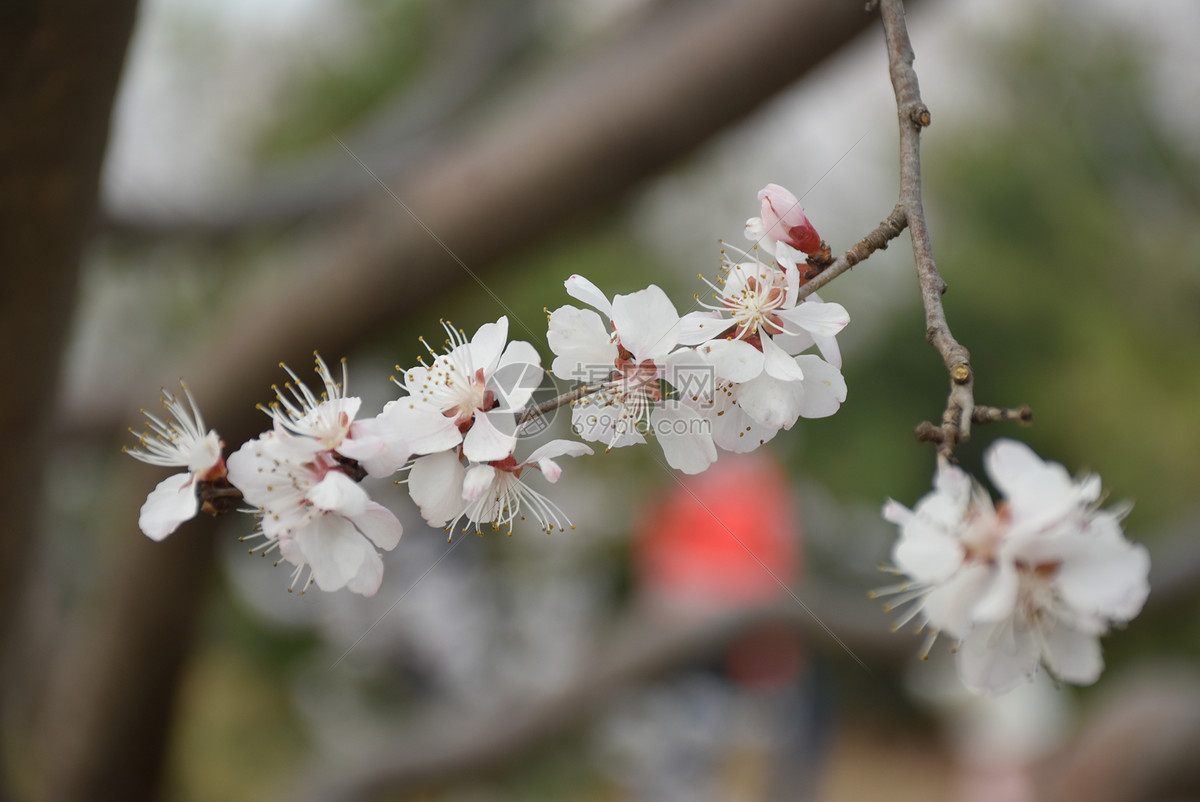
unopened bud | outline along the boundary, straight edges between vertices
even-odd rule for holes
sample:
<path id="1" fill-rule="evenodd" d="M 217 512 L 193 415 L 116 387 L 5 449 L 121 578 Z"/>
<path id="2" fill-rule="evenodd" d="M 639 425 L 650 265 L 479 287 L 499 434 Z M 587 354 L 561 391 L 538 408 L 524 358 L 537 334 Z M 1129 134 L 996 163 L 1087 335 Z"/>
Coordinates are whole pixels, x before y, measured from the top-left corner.
<path id="1" fill-rule="evenodd" d="M 821 238 L 808 218 L 795 195 L 787 189 L 776 184 L 769 184 L 759 192 L 758 196 L 762 204 L 762 222 L 768 236 L 783 242 L 809 255 L 819 254 L 821 247 Z"/>

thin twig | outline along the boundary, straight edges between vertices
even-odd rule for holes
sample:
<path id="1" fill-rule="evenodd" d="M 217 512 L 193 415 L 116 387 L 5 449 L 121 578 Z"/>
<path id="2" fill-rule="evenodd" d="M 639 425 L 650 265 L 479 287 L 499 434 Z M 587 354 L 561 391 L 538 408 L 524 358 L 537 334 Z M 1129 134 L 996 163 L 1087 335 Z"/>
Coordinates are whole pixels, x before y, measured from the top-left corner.
<path id="1" fill-rule="evenodd" d="M 886 249 L 889 242 L 900 234 L 906 226 L 906 214 L 903 205 L 897 204 L 890 214 L 881 223 L 878 227 L 840 256 L 821 272 L 802 286 L 797 293 L 797 299 L 802 300 L 823 287 L 864 260 L 877 250 Z"/>
<path id="2" fill-rule="evenodd" d="M 518 428 L 532 420 L 589 395 L 595 394 L 606 384 L 602 382 L 593 384 L 581 385 L 569 391 L 523 411 L 517 420 Z"/>
<path id="3" fill-rule="evenodd" d="M 950 378 L 950 392 L 937 439 L 939 459 L 952 461 L 955 445 L 969 437 L 974 408 L 973 377 L 969 351 L 955 339 L 948 326 L 941 298 L 947 287 L 934 262 L 922 201 L 919 143 L 921 129 L 931 124 L 930 112 L 921 98 L 917 76 L 913 68 L 914 55 L 906 26 L 902 0 L 883 0 L 881 6 L 889 63 L 889 71 L 896 98 L 899 127 L 900 153 L 900 180 L 899 203 L 903 208 L 910 233 L 926 318 L 926 337 L 942 356 Z"/>
<path id="4" fill-rule="evenodd" d="M 1006 408 L 986 406 L 975 406 L 972 416 L 972 422 L 976 424 L 985 424 L 1000 421 L 1018 421 L 1024 424 L 1030 424 L 1032 420 L 1032 409 L 1027 405 L 1015 408 Z"/>

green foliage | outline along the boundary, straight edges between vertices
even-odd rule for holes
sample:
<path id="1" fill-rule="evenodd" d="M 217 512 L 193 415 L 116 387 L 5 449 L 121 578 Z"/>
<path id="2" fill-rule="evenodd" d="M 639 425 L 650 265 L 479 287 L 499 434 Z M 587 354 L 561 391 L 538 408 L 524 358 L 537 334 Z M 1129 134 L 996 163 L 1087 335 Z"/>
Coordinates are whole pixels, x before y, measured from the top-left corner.
<path id="1" fill-rule="evenodd" d="M 273 157 L 291 156 L 310 149 L 328 147 L 330 133 L 340 131 L 364 118 L 416 74 L 433 44 L 431 5 L 423 0 L 357 0 L 360 15 L 366 20 L 364 40 L 355 50 L 336 63 L 313 63 L 308 71 L 297 75 L 288 100 L 261 144 L 262 154 Z"/>

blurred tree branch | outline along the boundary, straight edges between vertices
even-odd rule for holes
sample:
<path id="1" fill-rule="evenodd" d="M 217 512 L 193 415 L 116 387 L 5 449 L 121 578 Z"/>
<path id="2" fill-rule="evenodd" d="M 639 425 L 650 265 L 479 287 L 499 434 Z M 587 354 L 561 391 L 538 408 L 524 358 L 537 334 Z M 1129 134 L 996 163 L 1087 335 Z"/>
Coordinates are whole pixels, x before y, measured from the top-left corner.
<path id="1" fill-rule="evenodd" d="M 671 4 L 580 66 L 538 78 L 510 104 L 506 115 L 471 135 L 449 138 L 397 190 L 398 196 L 466 263 L 480 270 L 569 221 L 610 202 L 772 96 L 845 43 L 871 20 L 859 4 L 832 0 L 738 0 L 734 2 Z M 126 800 L 153 798 L 170 720 L 169 709 L 211 562 L 210 526 L 197 524 L 165 545 L 150 543 L 135 531 L 136 506 L 132 501 L 111 524 L 116 535 L 100 596 L 72 640 L 48 696 L 60 701 L 41 724 L 46 743 L 69 742 L 88 746 L 56 756 L 46 773 L 55 799 L 94 799 L 103 790 Z M 369 197 L 331 217 L 319 230 L 298 235 L 280 258 L 293 261 L 285 284 L 274 278 L 231 304 L 208 331 L 200 333 L 191 356 L 171 361 L 195 389 L 207 416 L 232 444 L 253 436 L 264 424 L 252 401 L 271 383 L 279 360 L 302 365 L 314 348 L 336 355 L 403 315 L 419 311 L 430 293 L 462 281 L 462 271 L 423 230 L 404 220 L 388 197 Z M 145 400 L 145 389 L 120 388 L 110 396 L 89 398 L 90 423 L 118 430 Z M 112 716 L 118 712 L 121 733 L 114 733 Z"/>
<path id="2" fill-rule="evenodd" d="M 443 18 L 435 37 L 443 41 L 417 75 L 380 108 L 345 134 L 357 153 L 391 181 L 402 181 L 421 165 L 424 158 L 437 150 L 445 133 L 464 121 L 472 109 L 509 77 L 512 67 L 533 44 L 536 32 L 530 0 L 489 0 L 483 3 L 453 4 L 435 8 Z M 192 239 L 208 242 L 233 238 L 266 228 L 281 229 L 337 211 L 375 189 L 370 177 L 357 170 L 347 169 L 345 156 L 330 139 L 325 148 L 297 159 L 285 160 L 263 167 L 251 191 L 217 206 L 185 215 L 168 214 L 156 208 L 132 212 L 102 207 L 98 233 L 122 242 L 143 243 Z"/>
<path id="3" fill-rule="evenodd" d="M 0 9 L 0 337 L 5 365 L 19 373 L 0 396 L 0 419 L 5 420 L 6 446 L 11 449 L 0 482 L 0 507 L 4 512 L 4 527 L 0 535 L 0 649 L 4 650 L 0 670 L 7 677 L 18 654 L 10 649 L 30 553 L 40 528 L 48 426 L 57 392 L 62 356 L 74 309 L 80 262 L 94 214 L 111 110 L 135 15 L 136 0 L 102 4 L 69 0 L 11 0 Z M 10 720 L 7 703 L 16 697 L 12 683 L 0 680 L 0 724 L 6 749 L 0 768 L 0 799 L 9 795 L 4 769 L 10 765 L 8 748 L 27 724 Z"/>
<path id="4" fill-rule="evenodd" d="M 285 792 L 283 798 L 330 802 L 355 802 L 443 787 L 495 771 L 547 744 L 601 711 L 625 689 L 708 662 L 743 634 L 762 625 L 784 625 L 804 632 L 814 645 L 829 643 L 825 632 L 805 609 L 790 600 L 777 604 L 730 613 L 703 623 L 673 626 L 647 622 L 646 610 L 630 612 L 596 648 L 579 675 L 567 686 L 534 698 L 508 699 L 497 709 L 465 724 L 461 712 L 438 707 L 374 753 L 360 757 L 352 766 L 325 766 Z M 865 597 L 820 587 L 809 578 L 799 591 L 808 605 L 858 653 L 877 661 L 899 662 L 911 653 L 912 645 L 892 636 L 885 621 L 875 615 L 861 613 Z M 460 722 L 451 735 L 444 735 L 448 719 Z M 844 653 L 835 649 L 828 652 L 835 660 Z"/>

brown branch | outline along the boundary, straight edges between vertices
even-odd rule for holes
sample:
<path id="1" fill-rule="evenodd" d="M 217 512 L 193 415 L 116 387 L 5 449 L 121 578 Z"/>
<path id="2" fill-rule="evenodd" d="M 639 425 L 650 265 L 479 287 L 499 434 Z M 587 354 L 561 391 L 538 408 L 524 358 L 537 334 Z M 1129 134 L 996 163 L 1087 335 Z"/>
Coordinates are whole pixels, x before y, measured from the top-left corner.
<path id="1" fill-rule="evenodd" d="M 1005 408 L 985 406 L 975 406 L 972 415 L 972 422 L 979 425 L 1000 421 L 1018 421 L 1024 424 L 1031 424 L 1033 413 L 1031 407 L 1024 405 L 1017 408 Z"/>
<path id="2" fill-rule="evenodd" d="M 587 385 L 582 385 L 539 404 L 524 411 L 517 419 L 518 428 L 532 420 L 597 392 L 603 387 L 605 383 L 598 383 Z"/>
<path id="3" fill-rule="evenodd" d="M 878 227 L 853 246 L 801 287 L 797 294 L 797 300 L 802 300 L 823 287 L 867 258 L 876 251 L 886 249 L 889 242 L 900 234 L 906 226 L 906 210 L 900 203 L 893 210 Z"/>
<path id="4" fill-rule="evenodd" d="M 903 207 L 910 232 L 926 320 L 926 338 L 941 354 L 950 377 L 950 392 L 937 437 L 939 458 L 952 460 L 955 446 L 969 437 L 974 408 L 973 377 L 969 351 L 956 340 L 950 330 L 941 299 L 947 287 L 935 264 L 923 208 L 920 159 L 920 131 L 931 123 L 930 112 L 921 98 L 917 77 L 913 67 L 914 55 L 906 27 L 903 0 L 883 0 L 881 4 L 891 80 L 896 98 L 900 141 L 900 180 L 899 203 Z"/>
<path id="5" fill-rule="evenodd" d="M 449 130 L 476 111 L 481 101 L 507 88 L 516 65 L 535 46 L 538 29 L 530 0 L 508 0 L 501 2 L 436 6 L 440 18 L 429 39 L 440 42 L 418 73 L 372 115 L 345 131 L 343 138 L 389 182 L 403 180 L 419 168 Z M 254 185 L 247 194 L 221 200 L 208 208 L 181 213 L 167 205 L 130 212 L 101 208 L 99 233 L 126 243 L 191 240 L 209 244 L 286 228 L 334 212 L 378 190 L 368 174 L 346 169 L 345 155 L 331 138 L 324 148 L 297 162 L 287 161 L 261 168 L 253 177 Z"/>
<path id="6" fill-rule="evenodd" d="M 40 541 L 49 491 L 44 486 L 45 462 L 54 452 L 47 436 L 55 413 L 46 400 L 57 396 L 65 346 L 75 308 L 80 263 L 95 210 L 113 103 L 136 14 L 135 0 L 99 4 L 79 1 L 14 0 L 0 10 L 0 358 L 13 374 L 0 397 L 0 420 L 4 420 L 6 458 L 0 472 L 0 657 L 0 799 L 15 798 L 7 771 L 19 767 L 23 780 L 27 780 L 29 715 L 36 696 L 20 682 L 27 652 L 16 640 L 25 621 L 38 614 L 23 597 L 32 554 Z"/>

